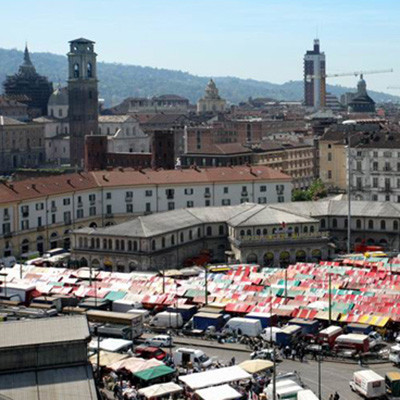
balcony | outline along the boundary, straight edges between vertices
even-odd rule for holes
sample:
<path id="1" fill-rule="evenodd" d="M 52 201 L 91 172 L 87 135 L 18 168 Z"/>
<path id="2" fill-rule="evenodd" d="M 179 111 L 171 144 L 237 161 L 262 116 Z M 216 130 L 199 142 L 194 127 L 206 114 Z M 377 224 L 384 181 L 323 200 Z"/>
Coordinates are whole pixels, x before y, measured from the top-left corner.
<path id="1" fill-rule="evenodd" d="M 6 232 L 8 233 L 4 233 L 4 238 L 8 239 L 6 238 L 12 238 L 12 236 L 13 236 L 11 232 Z"/>
<path id="2" fill-rule="evenodd" d="M 294 234 L 283 233 L 268 235 L 254 235 L 248 236 L 246 235 L 239 238 L 240 239 L 229 238 L 230 242 L 237 247 L 248 246 L 264 246 L 267 244 L 278 244 L 282 243 L 287 245 L 292 244 L 306 242 L 314 242 L 322 240 L 327 240 L 329 237 L 329 232 L 315 232 L 311 233 L 306 233 Z"/>
<path id="3" fill-rule="evenodd" d="M 56 212 L 57 211 L 57 207 L 56 206 L 52 206 L 51 208 L 51 212 Z"/>
<path id="4" fill-rule="evenodd" d="M 247 191 L 242 191 L 241 193 L 241 197 L 248 197 L 249 196 Z"/>
<path id="5" fill-rule="evenodd" d="M 174 194 L 168 194 L 166 195 L 167 199 L 172 200 L 170 199 L 174 199 Z"/>
<path id="6" fill-rule="evenodd" d="M 96 204 L 96 200 L 90 200 L 89 202 L 91 206 L 92 204 L 92 206 Z"/>
<path id="7" fill-rule="evenodd" d="M 5 214 L 3 217 L 4 222 L 5 221 L 9 221 L 10 219 L 10 215 L 9 214 Z"/>
<path id="8" fill-rule="evenodd" d="M 28 218 L 29 216 L 29 212 L 22 212 L 22 218 Z"/>
<path id="9" fill-rule="evenodd" d="M 126 203 L 132 203 L 133 202 L 133 198 L 131 197 L 126 197 L 125 200 Z"/>
<path id="10" fill-rule="evenodd" d="M 83 206 L 83 202 L 78 202 L 77 204 L 77 208 L 82 208 Z"/>
<path id="11" fill-rule="evenodd" d="M 208 192 L 205 192 L 204 195 L 205 198 L 210 198 L 211 196 L 212 195 Z"/>

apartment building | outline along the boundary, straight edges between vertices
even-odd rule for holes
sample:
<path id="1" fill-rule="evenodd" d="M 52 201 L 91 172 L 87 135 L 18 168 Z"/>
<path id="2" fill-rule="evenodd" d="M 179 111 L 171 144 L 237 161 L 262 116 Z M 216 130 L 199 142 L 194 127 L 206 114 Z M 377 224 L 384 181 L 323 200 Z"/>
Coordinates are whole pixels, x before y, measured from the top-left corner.
<path id="1" fill-rule="evenodd" d="M 69 248 L 71 230 L 89 226 L 93 228 L 112 225 L 140 215 L 184 208 L 237 205 L 244 202 L 273 203 L 290 201 L 292 188 L 291 177 L 263 166 L 253 167 L 242 167 L 176 170 L 142 170 L 118 169 L 61 175 L 0 184 L 0 257 L 35 251 L 43 252 L 49 248 L 62 247 Z"/>

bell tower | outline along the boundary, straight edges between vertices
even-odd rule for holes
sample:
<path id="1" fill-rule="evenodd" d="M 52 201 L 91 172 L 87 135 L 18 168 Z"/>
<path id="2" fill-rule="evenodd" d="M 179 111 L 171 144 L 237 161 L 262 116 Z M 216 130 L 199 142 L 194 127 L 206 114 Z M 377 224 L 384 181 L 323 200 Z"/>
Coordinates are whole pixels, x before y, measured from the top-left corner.
<path id="1" fill-rule="evenodd" d="M 83 38 L 80 38 L 69 42 L 71 51 L 67 54 L 69 67 L 68 82 L 69 113 L 70 135 L 70 152 L 71 166 L 83 167 L 85 152 L 85 135 L 98 135 L 98 87 L 96 58 L 97 54 L 94 51 L 94 42 Z"/>

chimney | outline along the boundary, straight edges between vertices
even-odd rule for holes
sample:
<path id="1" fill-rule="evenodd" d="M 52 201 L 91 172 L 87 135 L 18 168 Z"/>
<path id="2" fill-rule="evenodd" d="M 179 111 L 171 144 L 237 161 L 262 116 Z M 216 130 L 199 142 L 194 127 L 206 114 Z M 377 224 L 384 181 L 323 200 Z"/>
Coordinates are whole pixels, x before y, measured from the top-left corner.
<path id="1" fill-rule="evenodd" d="M 36 184 L 34 183 L 31 184 L 32 189 L 36 191 Z"/>
<path id="2" fill-rule="evenodd" d="M 123 167 L 119 167 L 118 169 L 120 172 L 124 172 L 124 171 Z"/>
<path id="3" fill-rule="evenodd" d="M 108 177 L 105 176 L 107 175 L 103 175 L 103 180 L 107 182 L 109 181 Z"/>

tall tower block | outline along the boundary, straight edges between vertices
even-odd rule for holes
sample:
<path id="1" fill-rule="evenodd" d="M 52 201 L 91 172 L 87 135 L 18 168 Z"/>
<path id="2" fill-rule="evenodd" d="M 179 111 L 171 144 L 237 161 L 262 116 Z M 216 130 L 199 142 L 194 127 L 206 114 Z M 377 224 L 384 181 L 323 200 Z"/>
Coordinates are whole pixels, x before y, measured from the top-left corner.
<path id="1" fill-rule="evenodd" d="M 320 51 L 320 44 L 319 39 L 315 39 L 314 42 L 313 50 L 308 50 L 304 56 L 304 102 L 306 107 L 311 107 L 317 110 L 321 108 L 325 107 L 326 85 L 326 67 L 325 54 Z"/>
<path id="2" fill-rule="evenodd" d="M 90 135 L 96 135 L 98 132 L 98 86 L 96 60 L 97 55 L 94 51 L 94 42 L 83 38 L 69 41 L 70 49 L 68 55 L 69 72 L 68 79 L 69 113 L 70 135 L 70 151 L 71 165 L 76 166 L 83 167 L 85 152 L 85 136 Z"/>

